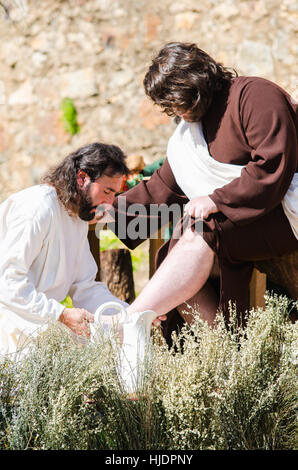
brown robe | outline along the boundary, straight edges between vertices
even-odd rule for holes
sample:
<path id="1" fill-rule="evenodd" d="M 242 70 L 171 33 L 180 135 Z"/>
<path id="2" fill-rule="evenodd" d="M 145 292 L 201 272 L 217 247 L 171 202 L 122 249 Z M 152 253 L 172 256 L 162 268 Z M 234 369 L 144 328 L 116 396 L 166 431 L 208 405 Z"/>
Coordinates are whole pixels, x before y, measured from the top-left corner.
<path id="1" fill-rule="evenodd" d="M 237 77 L 219 92 L 215 94 L 210 107 L 202 121 L 204 133 L 211 156 L 220 162 L 245 165 L 240 177 L 209 195 L 216 204 L 220 212 L 212 215 L 204 221 L 203 237 L 217 255 L 220 269 L 219 304 L 226 318 L 229 314 L 229 302 L 236 303 L 239 313 L 243 314 L 248 308 L 248 289 L 254 260 L 267 259 L 298 249 L 298 242 L 283 211 L 281 202 L 288 189 L 294 174 L 298 169 L 298 151 L 297 138 L 298 130 L 297 105 L 285 91 L 268 80 L 255 77 Z M 181 207 L 189 201 L 176 182 L 167 159 L 163 166 L 155 172 L 149 181 L 144 181 L 125 193 L 127 207 L 138 202 L 148 208 L 150 204 L 179 204 Z M 163 325 L 164 334 L 169 344 L 171 332 L 182 325 L 183 321 L 176 310 L 172 310 Z M 156 263 L 158 267 L 177 240 L 172 238 L 163 245 L 157 255 Z M 131 250 L 144 240 L 131 240 L 126 237 L 120 237 Z M 114 206 L 117 210 L 121 195 L 116 198 Z M 116 222 L 116 235 L 120 231 Z M 132 216 L 128 216 L 127 223 L 131 220 Z"/>

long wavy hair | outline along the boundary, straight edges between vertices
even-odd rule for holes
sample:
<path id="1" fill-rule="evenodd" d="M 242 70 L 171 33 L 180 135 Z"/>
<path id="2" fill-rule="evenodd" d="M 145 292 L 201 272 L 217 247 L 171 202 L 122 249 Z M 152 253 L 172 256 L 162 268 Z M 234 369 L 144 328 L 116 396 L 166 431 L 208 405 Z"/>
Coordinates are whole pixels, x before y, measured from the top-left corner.
<path id="1" fill-rule="evenodd" d="M 70 215 L 77 215 L 79 211 L 80 195 L 80 190 L 77 184 L 77 174 L 79 170 L 83 170 L 90 177 L 91 183 L 102 175 L 113 176 L 117 174 L 127 175 L 129 172 L 125 162 L 125 155 L 119 147 L 112 145 L 95 142 L 80 148 L 66 157 L 63 161 L 54 168 L 49 170 L 41 179 L 41 183 L 48 184 L 55 187 L 59 200 Z"/>
<path id="2" fill-rule="evenodd" d="M 192 43 L 171 42 L 164 46 L 153 60 L 144 78 L 144 86 L 146 94 L 152 99 L 154 103 L 162 107 L 164 112 L 171 116 L 175 116 L 177 110 L 184 112 L 188 111 L 194 121 L 199 120 L 206 112 L 211 103 L 214 93 L 218 91 L 226 84 L 232 80 L 238 73 L 234 70 L 230 70 L 214 60 L 205 52 Z"/>

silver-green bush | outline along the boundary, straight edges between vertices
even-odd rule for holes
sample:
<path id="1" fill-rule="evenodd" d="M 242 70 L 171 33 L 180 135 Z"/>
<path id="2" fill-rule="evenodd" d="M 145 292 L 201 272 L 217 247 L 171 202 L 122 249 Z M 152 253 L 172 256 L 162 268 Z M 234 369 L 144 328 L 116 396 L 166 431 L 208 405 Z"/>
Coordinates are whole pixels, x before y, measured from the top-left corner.
<path id="1" fill-rule="evenodd" d="M 197 317 L 193 325 L 185 328 L 173 340 L 173 347 L 169 349 L 156 330 L 154 336 L 154 354 L 136 401 L 127 396 L 117 374 L 115 343 L 100 336 L 98 343 L 81 346 L 74 343 L 71 336 L 59 327 L 51 326 L 32 346 L 25 359 L 4 357 L 0 366 L 0 449 L 108 449 L 112 450 L 169 449 L 236 449 L 297 449 L 297 382 L 296 378 L 297 326 L 288 320 L 291 303 L 286 297 L 267 297 L 266 309 L 251 310 L 246 327 L 237 326 L 236 313 L 231 310 L 231 321 L 227 328 L 219 315 L 215 327 L 211 328 Z"/>

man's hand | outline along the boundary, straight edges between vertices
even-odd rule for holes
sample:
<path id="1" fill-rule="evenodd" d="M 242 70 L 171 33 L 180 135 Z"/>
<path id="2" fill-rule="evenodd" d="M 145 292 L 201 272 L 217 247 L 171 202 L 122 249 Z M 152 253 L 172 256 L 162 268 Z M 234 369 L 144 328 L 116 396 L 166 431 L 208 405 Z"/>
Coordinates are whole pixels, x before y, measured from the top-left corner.
<path id="1" fill-rule="evenodd" d="M 89 323 L 94 323 L 94 316 L 86 310 L 81 308 L 65 308 L 59 318 L 59 321 L 64 324 L 72 330 L 75 334 L 89 338 L 90 338 L 90 328 Z"/>
<path id="2" fill-rule="evenodd" d="M 89 224 L 95 224 L 99 222 L 103 224 L 109 223 L 110 222 L 114 222 L 115 218 L 114 216 L 113 218 L 113 206 L 109 204 L 105 203 L 100 205 L 95 209 L 93 210 L 94 214 L 94 218 L 90 221 L 89 220 Z"/>
<path id="3" fill-rule="evenodd" d="M 186 204 L 184 210 L 185 214 L 187 214 L 192 217 L 197 218 L 203 219 L 208 217 L 210 214 L 219 212 L 218 208 L 209 196 L 201 196 L 192 199 Z"/>

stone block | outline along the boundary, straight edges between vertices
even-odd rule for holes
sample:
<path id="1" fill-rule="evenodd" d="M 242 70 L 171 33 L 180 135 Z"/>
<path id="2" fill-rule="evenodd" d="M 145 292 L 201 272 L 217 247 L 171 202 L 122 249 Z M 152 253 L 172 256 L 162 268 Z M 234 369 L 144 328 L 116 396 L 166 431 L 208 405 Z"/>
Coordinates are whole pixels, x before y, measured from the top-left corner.
<path id="1" fill-rule="evenodd" d="M 191 30 L 196 23 L 199 19 L 199 15 L 198 13 L 190 12 L 184 12 L 176 15 L 175 20 L 175 25 L 177 29 L 182 29 Z"/>
<path id="2" fill-rule="evenodd" d="M 146 34 L 145 35 L 145 39 L 144 39 L 146 43 L 156 40 L 158 37 L 158 29 L 161 23 L 161 19 L 160 17 L 156 15 L 146 14 L 144 19 L 145 23 Z"/>
<path id="3" fill-rule="evenodd" d="M 95 74 L 92 68 L 86 68 L 84 69 L 76 70 L 72 72 L 68 72 L 63 74 L 58 77 L 58 82 L 60 94 L 61 97 L 80 98 L 84 98 L 98 94 L 98 89 L 96 83 Z"/>
<path id="4" fill-rule="evenodd" d="M 150 101 L 146 97 L 141 103 L 139 109 L 139 117 L 140 115 L 142 125 L 146 128 L 150 130 L 154 129 L 158 126 L 168 124 L 170 121 L 170 117 L 163 113 Z"/>
<path id="5" fill-rule="evenodd" d="M 233 0 L 227 0 L 218 5 L 212 10 L 212 14 L 221 18 L 224 20 L 228 20 L 235 16 L 239 15 L 240 11 L 236 4 Z"/>
<path id="6" fill-rule="evenodd" d="M 109 87 L 119 91 L 119 88 L 123 87 L 132 81 L 135 75 L 132 69 L 128 68 L 127 69 L 118 71 L 113 74 L 109 83 Z"/>
<path id="7" fill-rule="evenodd" d="M 3 81 L 1 79 L 0 82 L 0 105 L 5 103 L 6 99 L 5 85 Z"/>
<path id="8" fill-rule="evenodd" d="M 9 148 L 11 141 L 11 137 L 8 129 L 2 124 L 0 124 L 0 152 L 3 152 Z"/>
<path id="9" fill-rule="evenodd" d="M 35 103 L 36 99 L 35 94 L 34 96 L 32 84 L 30 80 L 26 80 L 15 92 L 11 93 L 8 99 L 8 104 L 12 106 L 19 105 L 30 105 L 34 103 Z"/>
<path id="10" fill-rule="evenodd" d="M 38 122 L 38 131 L 42 145 L 48 146 L 55 145 L 63 145 L 67 143 L 71 140 L 71 135 L 67 134 L 65 130 L 62 122 L 61 117 L 58 111 L 54 111 L 48 113 L 40 118 Z"/>
<path id="11" fill-rule="evenodd" d="M 242 73 L 246 74 L 250 76 L 257 76 L 266 77 L 273 80 L 274 70 L 274 65 L 271 48 L 270 46 L 262 42 L 258 42 L 249 40 L 245 40 L 239 44 L 237 55 L 237 60 L 238 68 L 240 68 Z"/>

